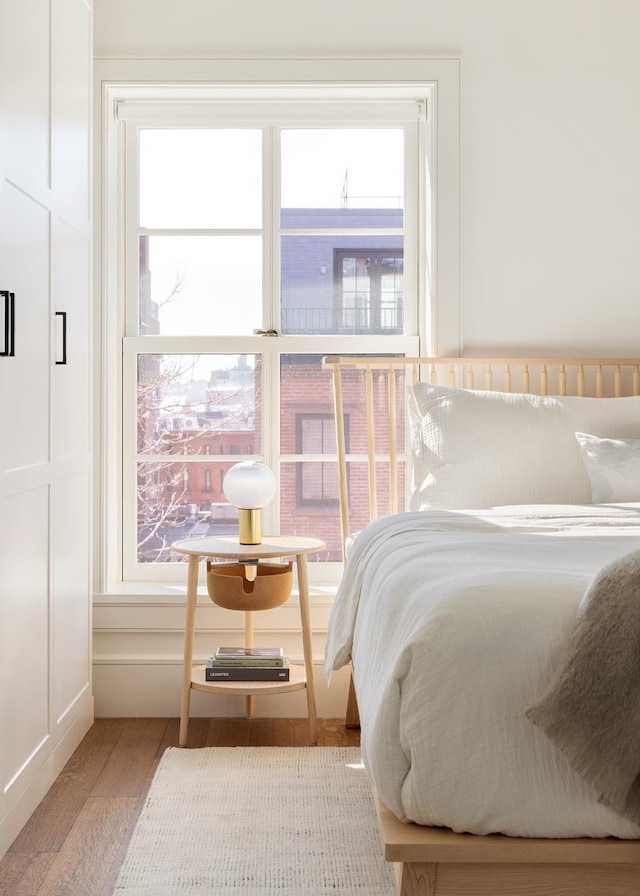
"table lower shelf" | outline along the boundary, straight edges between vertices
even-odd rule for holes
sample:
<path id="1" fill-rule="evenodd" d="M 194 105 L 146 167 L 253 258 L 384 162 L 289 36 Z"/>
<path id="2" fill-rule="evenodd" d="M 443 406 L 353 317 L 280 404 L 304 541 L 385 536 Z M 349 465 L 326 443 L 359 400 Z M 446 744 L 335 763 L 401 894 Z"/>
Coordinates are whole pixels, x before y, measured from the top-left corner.
<path id="1" fill-rule="evenodd" d="M 290 665 L 290 681 L 222 681 L 210 682 L 205 680 L 205 665 L 193 667 L 192 672 L 191 689 L 212 693 L 245 695 L 246 696 L 285 693 L 307 688 L 305 666 Z"/>

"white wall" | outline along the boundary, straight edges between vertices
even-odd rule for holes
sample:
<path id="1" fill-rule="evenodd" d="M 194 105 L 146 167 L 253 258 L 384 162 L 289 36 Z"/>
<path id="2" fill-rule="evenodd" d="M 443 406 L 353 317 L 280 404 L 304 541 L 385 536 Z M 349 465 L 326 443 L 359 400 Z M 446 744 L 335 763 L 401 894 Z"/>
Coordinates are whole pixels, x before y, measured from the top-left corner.
<path id="1" fill-rule="evenodd" d="M 167 57 L 357 55 L 457 56 L 461 61 L 461 292 L 462 347 L 467 353 L 501 351 L 590 354 L 636 354 L 640 337 L 640 133 L 640 3 L 636 0 L 537 0 L 396 0 L 388 5 L 377 0 L 324 0 L 316 5 L 302 0 L 235 0 L 226 3 L 199 0 L 95 0 L 95 52 L 97 57 Z"/>

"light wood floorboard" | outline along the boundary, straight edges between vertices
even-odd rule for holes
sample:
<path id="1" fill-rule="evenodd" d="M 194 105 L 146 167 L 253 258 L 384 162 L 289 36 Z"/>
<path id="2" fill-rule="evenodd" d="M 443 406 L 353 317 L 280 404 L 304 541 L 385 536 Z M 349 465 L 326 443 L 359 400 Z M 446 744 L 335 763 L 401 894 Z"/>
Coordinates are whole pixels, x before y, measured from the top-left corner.
<path id="1" fill-rule="evenodd" d="M 45 797 L 0 863 L 0 896 L 111 896 L 126 849 L 157 765 L 166 748 L 178 745 L 179 719 L 102 719 L 95 722 Z M 211 746 L 309 746 L 308 719 L 248 719 L 240 718 L 208 719 L 194 718 L 190 720 L 188 748 Z M 360 746 L 359 729 L 347 729 L 343 719 L 318 719 L 318 746 Z"/>

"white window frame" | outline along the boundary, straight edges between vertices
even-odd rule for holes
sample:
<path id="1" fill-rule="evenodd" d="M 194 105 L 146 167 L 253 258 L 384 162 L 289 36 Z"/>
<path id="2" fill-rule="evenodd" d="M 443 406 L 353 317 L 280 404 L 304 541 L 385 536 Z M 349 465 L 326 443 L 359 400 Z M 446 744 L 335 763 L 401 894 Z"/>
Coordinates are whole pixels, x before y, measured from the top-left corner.
<path id="1" fill-rule="evenodd" d="M 422 168 L 423 187 L 429 191 L 430 209 L 414 224 L 419 228 L 422 257 L 404 267 L 419 271 L 413 287 L 418 295 L 419 318 L 409 322 L 414 337 L 384 337 L 364 337 L 363 352 L 399 351 L 436 353 L 444 343 L 446 353 L 459 349 L 458 140 L 458 77 L 456 60 L 429 60 L 427 66 L 438 69 L 439 77 L 405 81 L 377 79 L 368 83 L 351 79 L 297 83 L 291 78 L 239 85 L 231 79 L 212 78 L 206 84 L 162 81 L 166 99 L 158 102 L 154 87 L 136 81 L 110 80 L 98 64 L 103 134 L 96 160 L 101 161 L 99 217 L 103 236 L 100 256 L 96 263 L 103 308 L 100 344 L 105 345 L 100 438 L 104 487 L 98 498 L 101 514 L 99 557 L 100 591 L 135 590 L 147 584 L 184 580 L 184 569 L 178 564 L 141 565 L 138 570 L 123 569 L 120 523 L 124 511 L 131 512 L 123 503 L 123 470 L 117 460 L 123 437 L 121 407 L 124 381 L 131 376 L 131 366 L 139 350 L 159 353 L 175 350 L 175 340 L 155 336 L 152 348 L 145 337 L 127 336 L 123 358 L 120 345 L 125 327 L 124 278 L 122 235 L 125 212 L 120 199 L 125 119 L 138 118 L 144 108 L 148 120 L 162 120 L 168 110 L 195 124 L 210 112 L 211 103 L 225 103 L 242 95 L 247 107 L 255 93 L 255 83 L 260 83 L 260 95 L 266 91 L 286 108 L 301 95 L 315 97 L 317 111 L 323 100 L 330 103 L 334 118 L 339 99 L 347 121 L 353 119 L 368 104 L 389 100 L 426 103 L 427 119 L 416 146 Z M 277 395 L 279 371 L 278 356 L 299 349 L 297 337 L 281 336 L 272 347 L 263 339 L 259 347 L 264 359 L 265 371 Z M 340 564 L 313 564 L 313 571 L 326 581 L 337 581 Z M 354 352 L 354 338 L 332 337 L 331 354 Z M 305 337 L 305 351 L 327 353 L 326 337 Z M 190 351 L 212 351 L 209 338 L 184 337 Z M 246 338 L 225 338 L 225 351 L 249 352 Z M 447 284 L 450 301 L 438 302 L 441 284 Z M 271 523 L 277 527 L 277 499 L 273 503 Z M 270 277 L 278 276 L 278 259 L 274 257 Z M 265 427 L 265 446 L 276 441 Z M 133 421 L 132 408 L 126 408 L 125 420 Z M 320 66 L 325 76 L 335 65 Z M 154 100 L 155 112 L 149 118 L 150 100 Z M 447 112 L 443 114 L 443 91 L 447 100 Z M 444 172 L 438 162 L 445 152 Z M 267 463 L 277 460 L 268 453 L 265 459 Z M 449 199 L 444 212 L 443 198 Z"/>

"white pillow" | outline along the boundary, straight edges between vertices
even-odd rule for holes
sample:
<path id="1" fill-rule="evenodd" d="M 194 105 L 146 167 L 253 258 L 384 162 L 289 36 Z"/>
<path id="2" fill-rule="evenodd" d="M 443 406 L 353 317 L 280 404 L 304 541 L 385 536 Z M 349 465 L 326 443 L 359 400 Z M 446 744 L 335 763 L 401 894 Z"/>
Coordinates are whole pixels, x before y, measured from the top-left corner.
<path id="1" fill-rule="evenodd" d="M 576 436 L 591 485 L 593 503 L 640 502 L 640 439 L 631 440 L 600 438 L 586 433 L 576 432 Z"/>
<path id="2" fill-rule="evenodd" d="M 640 397 L 616 398 L 592 398 L 524 395 L 459 389 L 419 382 L 412 387 L 408 403 L 412 460 L 410 509 L 479 508 L 511 504 L 554 503 L 585 504 L 592 502 L 590 483 L 575 436 L 576 431 L 596 433 L 599 437 L 640 437 Z"/>

